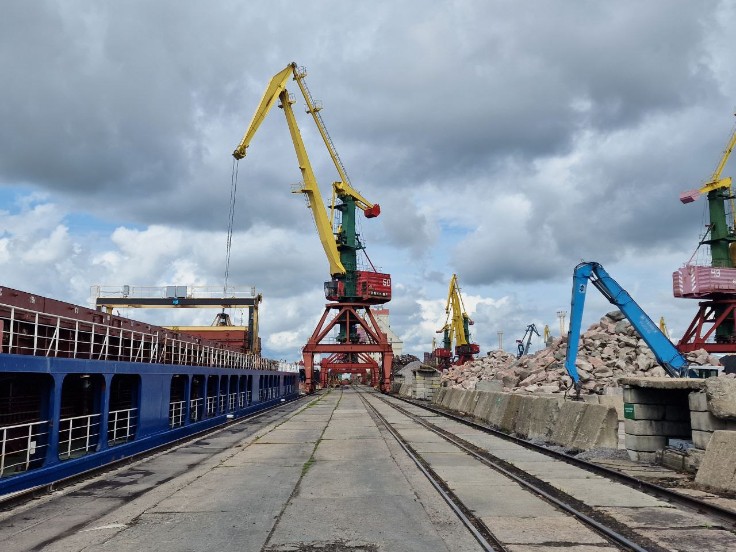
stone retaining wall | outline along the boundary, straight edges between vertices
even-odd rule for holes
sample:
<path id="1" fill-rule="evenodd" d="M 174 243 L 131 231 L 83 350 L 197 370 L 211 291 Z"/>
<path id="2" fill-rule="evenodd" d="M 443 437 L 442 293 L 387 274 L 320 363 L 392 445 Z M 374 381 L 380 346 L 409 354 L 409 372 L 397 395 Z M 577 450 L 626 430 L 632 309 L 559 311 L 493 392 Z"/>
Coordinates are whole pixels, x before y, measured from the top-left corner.
<path id="1" fill-rule="evenodd" d="M 614 407 L 584 402 L 565 401 L 561 398 L 556 398 L 488 391 L 472 391 L 453 388 L 440 388 L 434 399 L 434 403 L 458 412 L 469 414 L 482 421 L 507 433 L 513 433 L 522 438 L 537 439 L 553 444 L 576 450 L 586 450 L 597 447 L 618 448 L 618 416 Z"/>

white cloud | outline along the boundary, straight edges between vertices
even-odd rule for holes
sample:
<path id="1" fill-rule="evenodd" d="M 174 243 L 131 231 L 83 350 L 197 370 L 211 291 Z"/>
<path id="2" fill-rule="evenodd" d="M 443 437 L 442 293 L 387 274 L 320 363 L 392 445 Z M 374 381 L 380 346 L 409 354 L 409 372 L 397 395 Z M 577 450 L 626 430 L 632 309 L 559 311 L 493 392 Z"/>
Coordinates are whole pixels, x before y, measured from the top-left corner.
<path id="1" fill-rule="evenodd" d="M 494 1 L 438 2 L 430 11 L 419 1 L 365 6 L 331 0 L 322 0 L 302 9 L 280 0 L 243 10 L 238 2 L 219 2 L 216 7 L 159 3 L 73 5 L 10 3 L 0 19 L 0 70 L 5 78 L 0 94 L 0 263 L 4 284 L 83 303 L 91 285 L 223 285 L 232 148 L 237 144 L 269 78 L 294 58 L 308 67 L 310 89 L 324 104 L 323 116 L 355 187 L 384 210 L 381 218 L 360 223 L 372 262 L 393 275 L 392 325 L 415 355 L 427 349 L 442 317 L 449 275 L 458 272 L 475 324 L 472 331 L 483 348 L 494 345 L 497 331 L 520 337 L 529 322 L 555 324 L 555 310 L 569 304 L 569 277 L 580 258 L 599 261 L 634 290 L 654 317 L 664 312 L 671 329 L 683 329 L 695 308 L 691 302 L 672 299 L 668 275 L 691 255 L 702 229 L 704 202 L 682 207 L 676 196 L 709 176 L 728 135 L 736 77 L 727 42 L 736 13 L 730 2 L 720 2 L 707 12 L 687 0 L 603 3 L 535 2 L 524 6 Z M 322 282 L 328 278 L 327 264 L 303 200 L 288 193 L 301 176 L 283 117 L 276 108 L 261 127 L 248 156 L 240 164 L 230 277 L 233 284 L 255 285 L 264 295 L 261 325 L 268 352 L 296 357 L 323 309 Z M 323 194 L 336 176 L 327 152 L 300 102 L 296 113 Z M 591 297 L 590 317 L 607 307 Z"/>

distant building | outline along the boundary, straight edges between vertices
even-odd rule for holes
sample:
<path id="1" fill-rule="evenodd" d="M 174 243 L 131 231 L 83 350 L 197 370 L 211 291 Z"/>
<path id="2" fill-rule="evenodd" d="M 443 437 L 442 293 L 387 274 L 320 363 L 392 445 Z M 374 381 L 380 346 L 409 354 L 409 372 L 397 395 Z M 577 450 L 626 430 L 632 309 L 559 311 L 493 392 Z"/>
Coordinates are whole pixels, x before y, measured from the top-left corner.
<path id="1" fill-rule="evenodd" d="M 392 330 L 390 326 L 389 315 L 389 309 L 386 308 L 382 309 L 374 309 L 373 313 L 379 326 L 383 332 L 387 334 L 389 342 L 391 343 L 394 355 L 398 356 L 403 354 L 403 342 Z"/>
<path id="2" fill-rule="evenodd" d="M 389 315 L 389 309 L 382 308 L 384 309 L 372 309 L 372 312 L 382 332 L 386 333 L 388 340 L 392 346 L 394 356 L 398 356 L 403 354 L 403 342 L 392 330 L 390 326 Z M 365 333 L 362 328 L 358 328 L 358 333 L 361 339 L 365 339 Z M 378 360 L 380 363 L 380 358 L 376 355 L 371 355 Z"/>

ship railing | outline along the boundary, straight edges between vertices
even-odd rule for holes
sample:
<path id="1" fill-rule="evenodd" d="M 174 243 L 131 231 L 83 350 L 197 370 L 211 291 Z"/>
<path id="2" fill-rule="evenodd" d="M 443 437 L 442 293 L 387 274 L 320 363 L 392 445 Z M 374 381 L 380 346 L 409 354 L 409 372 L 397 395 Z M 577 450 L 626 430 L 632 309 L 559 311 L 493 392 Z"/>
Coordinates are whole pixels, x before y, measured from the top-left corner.
<path id="1" fill-rule="evenodd" d="M 252 391 L 247 391 L 246 394 L 246 404 L 249 405 L 252 403 Z"/>
<path id="2" fill-rule="evenodd" d="M 216 414 L 216 405 L 217 407 L 216 401 L 217 397 L 207 397 L 206 404 L 206 415 L 208 416 L 212 416 Z"/>
<path id="3" fill-rule="evenodd" d="M 226 409 L 226 396 L 224 395 L 220 395 L 219 398 L 218 405 L 218 409 L 219 413 L 224 413 Z"/>
<path id="4" fill-rule="evenodd" d="M 135 433 L 137 426 L 137 422 L 138 408 L 130 408 L 128 409 L 122 409 L 109 412 L 108 421 L 108 446 L 113 446 L 127 442 L 134 439 Z"/>
<path id="5" fill-rule="evenodd" d="M 48 442 L 48 432 L 43 430 L 50 424 L 48 420 L 39 421 L 0 427 L 0 477 L 7 476 L 30 469 L 32 463 L 37 462 L 45 456 L 44 451 L 46 445 L 41 443 Z"/>
<path id="6" fill-rule="evenodd" d="M 242 391 L 238 393 L 238 408 L 244 408 L 246 405 L 246 391 Z"/>
<path id="7" fill-rule="evenodd" d="M 108 324 L 102 321 L 82 320 L 76 318 L 37 311 L 0 303 L 0 320 L 3 334 L 0 348 L 1 352 L 38 356 L 171 364 L 265 370 L 278 370 L 278 363 L 251 353 L 245 353 L 201 343 L 198 338 L 180 335 L 168 330 L 138 331 Z"/>
<path id="8" fill-rule="evenodd" d="M 238 396 L 237 393 L 231 393 L 229 396 L 228 406 L 228 410 L 230 411 L 234 411 L 236 409 L 237 399 Z"/>
<path id="9" fill-rule="evenodd" d="M 186 408 L 185 409 L 186 401 L 175 401 L 170 403 L 169 414 L 169 424 L 171 428 L 178 427 L 184 425 Z"/>
<path id="10" fill-rule="evenodd" d="M 194 399 L 190 400 L 190 421 L 194 422 L 200 420 L 202 415 L 202 409 L 204 405 L 204 398 Z"/>
<path id="11" fill-rule="evenodd" d="M 83 456 L 96 450 L 100 432 L 100 423 L 101 413 L 62 418 L 59 420 L 59 460 L 66 460 Z"/>

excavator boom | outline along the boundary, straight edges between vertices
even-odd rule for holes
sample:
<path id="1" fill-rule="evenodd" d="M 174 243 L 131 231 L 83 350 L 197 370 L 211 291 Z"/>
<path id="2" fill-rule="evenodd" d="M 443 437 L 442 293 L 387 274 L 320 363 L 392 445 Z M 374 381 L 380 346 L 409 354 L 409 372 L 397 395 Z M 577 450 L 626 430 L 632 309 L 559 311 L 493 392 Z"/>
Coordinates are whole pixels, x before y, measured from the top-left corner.
<path id="1" fill-rule="evenodd" d="M 571 304 L 571 311 L 565 364 L 565 368 L 579 390 L 579 377 L 576 364 L 587 285 L 589 281 L 613 304 L 617 306 L 651 349 L 659 363 L 671 377 L 680 377 L 686 375 L 688 362 L 659 328 L 624 289 L 609 275 L 598 262 L 586 262 L 578 265 L 574 271 Z"/>

